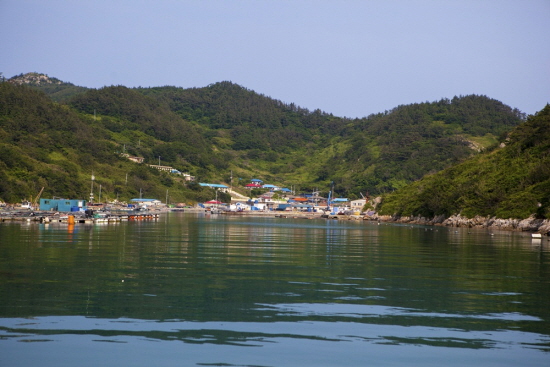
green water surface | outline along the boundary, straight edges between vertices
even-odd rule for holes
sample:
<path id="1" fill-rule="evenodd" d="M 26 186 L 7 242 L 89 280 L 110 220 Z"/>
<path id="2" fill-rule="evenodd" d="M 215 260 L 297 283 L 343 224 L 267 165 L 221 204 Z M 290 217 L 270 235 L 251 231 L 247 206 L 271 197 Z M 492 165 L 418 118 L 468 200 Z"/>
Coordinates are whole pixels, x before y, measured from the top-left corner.
<path id="1" fill-rule="evenodd" d="M 546 237 L 537 242 L 524 233 L 327 220 L 246 217 L 177 213 L 169 213 L 154 221 L 86 225 L 1 223 L 0 228 L 0 366 L 423 366 L 537 366 L 550 365 L 550 244 Z"/>

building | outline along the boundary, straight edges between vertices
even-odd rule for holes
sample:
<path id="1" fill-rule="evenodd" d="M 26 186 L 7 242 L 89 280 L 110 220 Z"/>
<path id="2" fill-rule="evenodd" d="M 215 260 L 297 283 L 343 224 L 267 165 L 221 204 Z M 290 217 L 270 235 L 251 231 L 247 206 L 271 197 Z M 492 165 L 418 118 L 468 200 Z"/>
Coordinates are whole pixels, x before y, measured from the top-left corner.
<path id="1" fill-rule="evenodd" d="M 367 201 L 366 199 L 357 199 L 359 200 L 355 200 L 351 201 L 351 209 L 361 211 L 365 205 Z"/>
<path id="2" fill-rule="evenodd" d="M 185 181 L 195 181 L 195 176 L 191 176 L 190 174 L 186 173 L 182 173 L 180 174 L 184 177 Z"/>
<path id="3" fill-rule="evenodd" d="M 51 211 L 68 212 L 72 212 L 85 211 L 87 207 L 87 201 L 78 199 L 75 200 L 58 198 L 54 199 L 47 199 L 41 198 L 39 208 L 42 211 Z"/>
<path id="4" fill-rule="evenodd" d="M 161 201 L 157 199 L 143 198 L 135 198 L 130 200 L 133 204 L 144 207 L 154 206 L 158 206 L 162 204 L 162 202 Z"/>
<path id="5" fill-rule="evenodd" d="M 144 159 L 144 157 L 131 156 L 127 153 L 121 153 L 121 156 L 125 157 L 130 160 L 136 163 L 143 163 Z"/>
<path id="6" fill-rule="evenodd" d="M 154 168 L 161 171 L 172 172 L 173 168 L 174 167 L 169 166 L 157 165 L 148 165 L 149 167 Z"/>
<path id="7" fill-rule="evenodd" d="M 346 198 L 333 198 L 335 199 L 331 199 L 330 203 L 335 207 L 344 208 L 348 206 L 349 200 Z"/>
<path id="8" fill-rule="evenodd" d="M 261 184 L 257 183 L 250 183 L 244 186 L 248 189 L 250 189 L 261 188 L 262 186 Z"/>
<path id="9" fill-rule="evenodd" d="M 141 163 L 139 164 L 143 163 L 144 159 L 144 157 L 130 156 L 127 157 L 127 158 L 132 161 L 136 163 Z"/>
<path id="10" fill-rule="evenodd" d="M 223 192 L 227 192 L 229 189 L 229 187 L 225 185 L 221 184 L 204 183 L 200 183 L 198 184 L 202 187 L 208 187 L 213 188 L 217 190 L 219 190 Z"/>

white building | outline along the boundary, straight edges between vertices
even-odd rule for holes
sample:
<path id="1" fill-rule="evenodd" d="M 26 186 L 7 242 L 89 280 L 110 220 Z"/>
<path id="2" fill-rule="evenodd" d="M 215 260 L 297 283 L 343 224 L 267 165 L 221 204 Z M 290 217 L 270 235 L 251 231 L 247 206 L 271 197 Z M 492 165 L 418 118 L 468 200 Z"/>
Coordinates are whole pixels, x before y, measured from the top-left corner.
<path id="1" fill-rule="evenodd" d="M 354 210 L 361 211 L 365 205 L 367 201 L 365 198 L 351 201 L 350 205 L 352 210 Z"/>

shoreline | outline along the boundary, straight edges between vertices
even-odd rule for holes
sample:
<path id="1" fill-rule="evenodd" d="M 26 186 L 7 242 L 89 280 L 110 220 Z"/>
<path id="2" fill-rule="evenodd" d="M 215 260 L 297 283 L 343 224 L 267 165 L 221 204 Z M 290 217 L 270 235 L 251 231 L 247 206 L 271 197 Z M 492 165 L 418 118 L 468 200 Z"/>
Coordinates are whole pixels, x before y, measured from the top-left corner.
<path id="1" fill-rule="evenodd" d="M 459 213 L 449 217 L 439 216 L 432 218 L 427 218 L 419 216 L 406 216 L 402 217 L 398 216 L 380 215 L 377 216 L 379 221 L 386 222 L 405 223 L 448 227 L 467 228 L 479 228 L 525 232 L 538 233 L 550 236 L 550 219 L 537 219 L 533 216 L 523 219 L 514 219 L 512 218 L 506 219 L 491 217 L 476 216 L 473 218 L 462 217 Z"/>
<path id="2" fill-rule="evenodd" d="M 539 233 L 550 237 L 550 219 L 537 219 L 533 216 L 523 219 L 507 219 L 477 216 L 473 218 L 463 217 L 459 214 L 446 217 L 442 215 L 432 218 L 428 218 L 420 216 L 400 216 L 380 215 L 376 213 L 372 215 L 328 215 L 321 212 L 268 211 L 258 211 L 224 212 L 214 213 L 203 208 L 192 208 L 172 209 L 165 208 L 135 213 L 112 213 L 112 217 L 118 217 L 124 220 L 128 216 L 155 216 L 168 213 L 201 213 L 210 215 L 245 216 L 272 217 L 294 219 L 328 219 L 362 221 L 370 221 L 392 223 L 401 223 L 447 227 L 480 228 L 524 232 Z M 78 218 L 79 216 L 72 212 L 62 213 L 16 210 L 0 211 L 0 222 L 44 222 L 45 218 L 51 219 L 56 218 L 51 222 L 65 222 L 61 219 L 72 215 Z"/>
<path id="3" fill-rule="evenodd" d="M 449 217 L 439 216 L 432 218 L 427 218 L 419 216 L 404 217 L 397 216 L 381 215 L 375 214 L 370 216 L 364 215 L 328 215 L 321 213 L 282 211 L 278 212 L 269 211 L 267 212 L 257 211 L 245 211 L 243 212 L 224 212 L 222 215 L 265 216 L 304 219 L 322 218 L 344 220 L 359 220 L 392 223 L 403 223 L 446 227 L 479 228 L 525 232 L 539 233 L 550 236 L 550 220 L 546 219 L 538 219 L 531 217 L 524 219 L 505 219 L 493 217 L 487 217 L 477 216 L 473 218 L 467 218 L 457 214 Z"/>

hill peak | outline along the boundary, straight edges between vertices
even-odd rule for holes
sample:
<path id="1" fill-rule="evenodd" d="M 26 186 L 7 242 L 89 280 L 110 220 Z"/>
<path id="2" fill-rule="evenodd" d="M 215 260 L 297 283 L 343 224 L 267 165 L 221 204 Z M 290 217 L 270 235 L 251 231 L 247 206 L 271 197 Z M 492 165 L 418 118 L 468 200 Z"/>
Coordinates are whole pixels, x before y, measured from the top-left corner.
<path id="1" fill-rule="evenodd" d="M 9 79 L 9 82 L 19 85 L 24 85 L 22 84 L 34 86 L 53 85 L 69 84 L 71 83 L 66 83 L 56 78 L 50 77 L 45 74 L 34 72 L 29 72 L 29 73 L 17 75 Z"/>

